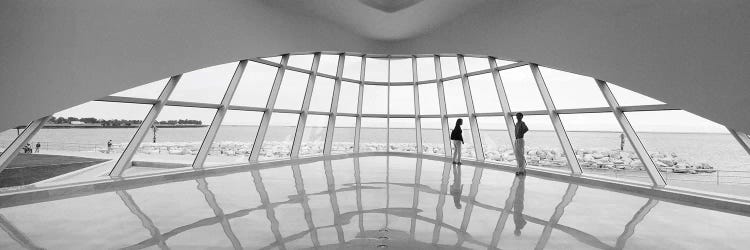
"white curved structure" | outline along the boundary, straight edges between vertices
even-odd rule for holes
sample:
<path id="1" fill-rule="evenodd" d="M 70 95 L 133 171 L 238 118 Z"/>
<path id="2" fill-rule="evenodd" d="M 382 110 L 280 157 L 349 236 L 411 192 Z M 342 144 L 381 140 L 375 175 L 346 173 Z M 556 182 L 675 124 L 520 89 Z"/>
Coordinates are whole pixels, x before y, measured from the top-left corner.
<path id="1" fill-rule="evenodd" d="M 233 1 L 209 3 L 202 1 L 162 1 L 143 3 L 76 0 L 63 3 L 50 3 L 35 1 L 11 1 L 3 3 L 0 30 L 3 34 L 0 82 L 4 88 L 0 101 L 3 111 L 0 126 L 6 129 L 65 108 L 154 80 L 161 77 L 239 59 L 293 52 L 316 51 L 347 51 L 381 54 L 458 53 L 508 57 L 535 62 L 617 83 L 741 131 L 749 132 L 750 116 L 745 113 L 749 89 L 746 57 L 748 34 L 746 25 L 750 10 L 744 1 L 699 2 L 661 1 L 578 3 L 503 1 L 477 1 L 467 5 L 470 11 L 445 1 L 426 1 L 391 15 L 375 12 L 363 5 L 345 5 L 335 9 L 325 2 L 308 3 L 296 8 L 297 1 Z M 389 18 L 417 23 L 424 19 L 435 25 L 409 27 L 420 31 L 405 32 L 390 23 L 367 22 L 368 28 L 363 35 L 357 31 L 365 22 L 340 13 L 347 12 L 368 21 Z M 439 10 L 463 14 L 442 14 Z M 404 35 L 388 37 L 397 31 Z"/>

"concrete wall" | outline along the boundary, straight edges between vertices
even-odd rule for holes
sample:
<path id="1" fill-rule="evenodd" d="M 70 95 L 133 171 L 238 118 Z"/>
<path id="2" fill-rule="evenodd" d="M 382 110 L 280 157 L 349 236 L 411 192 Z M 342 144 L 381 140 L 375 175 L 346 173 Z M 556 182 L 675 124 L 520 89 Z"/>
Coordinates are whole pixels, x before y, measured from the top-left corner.
<path id="1" fill-rule="evenodd" d="M 603 79 L 656 98 L 739 130 L 750 131 L 749 93 L 750 29 L 750 7 L 747 1 L 731 0 L 709 1 L 687 0 L 635 1 L 524 1 L 518 0 L 490 1 L 454 21 L 423 36 L 400 41 L 376 41 L 364 38 L 322 19 L 295 14 L 251 0 L 220 1 L 178 0 L 140 1 L 86 0 L 50 1 L 34 0 L 7 0 L 0 3 L 0 131 L 81 103 L 171 75 L 239 59 L 290 52 L 327 50 L 401 54 L 422 53 L 465 53 L 490 55 L 530 61 L 560 69 Z"/>

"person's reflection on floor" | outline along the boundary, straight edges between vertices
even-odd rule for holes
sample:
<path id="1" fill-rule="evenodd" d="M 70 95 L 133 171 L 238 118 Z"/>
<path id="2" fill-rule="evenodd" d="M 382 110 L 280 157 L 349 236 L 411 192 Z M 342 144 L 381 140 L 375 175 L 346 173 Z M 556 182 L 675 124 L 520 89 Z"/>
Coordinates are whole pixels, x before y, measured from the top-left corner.
<path id="1" fill-rule="evenodd" d="M 450 193 L 453 197 L 454 202 L 455 206 L 458 210 L 462 208 L 460 200 L 462 194 L 462 190 L 463 186 L 461 182 L 461 165 L 455 164 L 452 167 L 454 178 L 453 184 L 451 185 L 450 189 Z"/>
<path id="2" fill-rule="evenodd" d="M 524 202 L 525 182 L 525 175 L 517 175 L 518 183 L 514 199 L 513 210 L 513 218 L 515 225 L 514 235 L 519 236 L 521 235 L 521 231 L 527 223 L 527 222 L 523 217 Z"/>

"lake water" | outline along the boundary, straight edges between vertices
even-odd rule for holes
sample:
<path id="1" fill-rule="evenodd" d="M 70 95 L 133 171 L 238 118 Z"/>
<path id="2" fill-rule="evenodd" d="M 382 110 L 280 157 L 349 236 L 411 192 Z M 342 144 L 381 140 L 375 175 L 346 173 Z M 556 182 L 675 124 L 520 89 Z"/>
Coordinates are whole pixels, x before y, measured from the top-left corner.
<path id="1" fill-rule="evenodd" d="M 650 153 L 660 152 L 669 154 L 674 153 L 680 157 L 693 162 L 706 162 L 721 170 L 750 170 L 750 157 L 730 134 L 680 133 L 639 133 L 638 135 Z M 67 150 L 97 146 L 104 148 L 108 139 L 117 144 L 128 144 L 136 128 L 98 128 L 96 129 L 43 129 L 32 139 L 31 143 L 42 142 L 45 147 L 54 148 L 64 144 Z M 620 132 L 567 132 L 574 149 L 618 149 L 620 144 Z M 188 142 L 201 141 L 204 137 L 208 127 L 200 128 L 159 128 L 156 135 L 158 142 Z M 257 126 L 222 126 L 215 141 L 228 141 L 253 142 L 257 131 Z M 530 131 L 526 137 L 527 148 L 561 148 L 554 131 Z M 480 130 L 482 144 L 493 149 L 510 147 L 507 130 Z M 294 127 L 270 127 L 265 140 L 270 141 L 292 141 L 294 136 Z M 387 143 L 386 128 L 363 128 L 361 141 Z M 415 133 L 413 129 L 399 129 L 391 129 L 390 143 L 415 143 Z M 422 141 L 434 143 L 442 142 L 440 129 L 424 129 Z M 0 147 L 4 148 L 15 138 L 17 131 L 12 129 L 0 133 Z M 336 137 L 353 138 L 354 129 L 346 127 L 336 129 Z M 315 134 L 305 136 L 310 140 L 324 140 L 325 129 L 312 129 Z M 471 131 L 464 129 L 464 138 L 471 138 Z M 150 132 L 144 141 L 151 141 L 154 133 Z M 626 150 L 631 147 L 626 140 Z"/>

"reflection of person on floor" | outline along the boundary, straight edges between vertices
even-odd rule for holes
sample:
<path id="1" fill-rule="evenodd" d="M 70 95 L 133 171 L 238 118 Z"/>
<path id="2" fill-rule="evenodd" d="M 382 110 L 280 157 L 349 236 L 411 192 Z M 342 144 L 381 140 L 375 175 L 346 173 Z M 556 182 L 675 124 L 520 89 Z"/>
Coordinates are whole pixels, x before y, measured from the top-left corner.
<path id="1" fill-rule="evenodd" d="M 34 151 L 37 153 L 39 153 L 41 146 L 40 142 L 37 142 L 35 146 L 36 150 Z"/>
<path id="2" fill-rule="evenodd" d="M 518 170 L 517 174 L 525 174 L 526 171 L 525 148 L 524 134 L 529 130 L 524 121 L 522 121 L 523 117 L 523 113 L 517 113 L 516 116 L 517 120 L 515 128 L 515 148 L 516 152 L 515 153 L 519 170 Z"/>
<path id="3" fill-rule="evenodd" d="M 460 199 L 462 194 L 462 190 L 463 186 L 461 182 L 461 166 L 459 165 L 453 165 L 453 169 L 454 181 L 450 188 L 450 193 L 453 197 L 454 203 L 457 209 L 461 209 L 461 204 Z"/>
<path id="4" fill-rule="evenodd" d="M 463 120 L 459 118 L 456 122 L 454 128 L 451 133 L 450 138 L 450 139 L 453 143 L 454 147 L 453 155 L 452 156 L 453 164 L 461 164 L 460 159 L 461 161 L 461 147 L 464 142 L 462 135 L 462 130 L 460 126 L 462 125 Z"/>
<path id="5" fill-rule="evenodd" d="M 525 175 L 519 175 L 515 177 L 518 178 L 518 184 L 515 195 L 514 199 L 513 210 L 513 218 L 515 225 L 514 235 L 519 236 L 521 235 L 521 231 L 527 223 L 527 222 L 523 217 L 524 202 L 525 182 Z"/>

